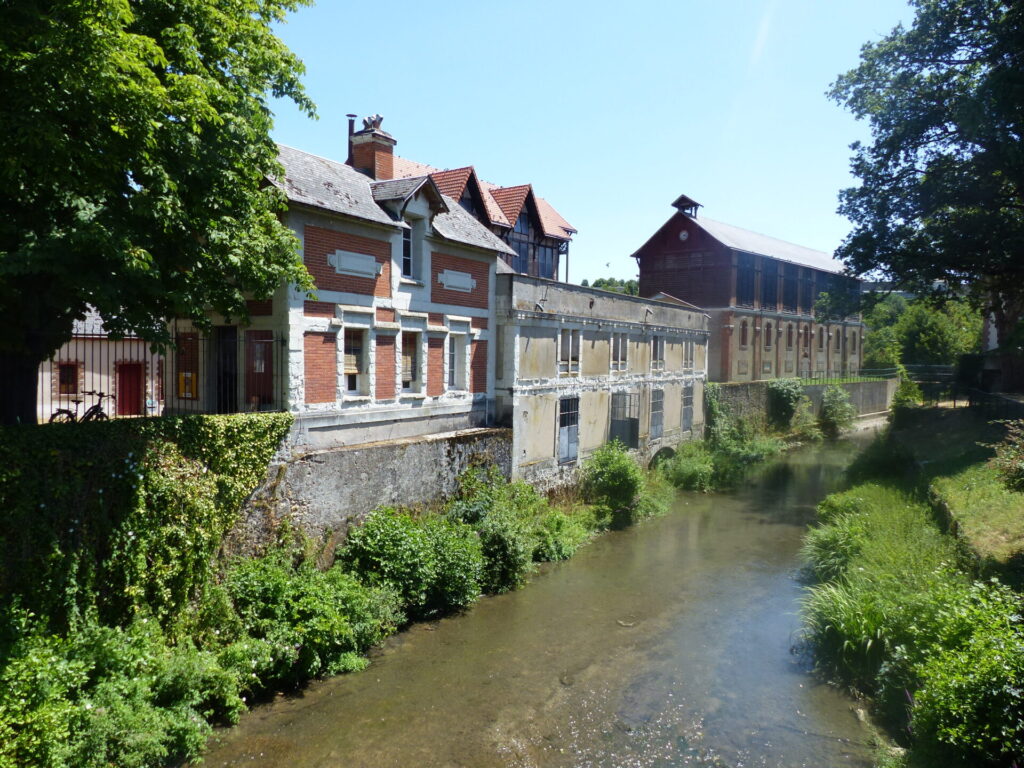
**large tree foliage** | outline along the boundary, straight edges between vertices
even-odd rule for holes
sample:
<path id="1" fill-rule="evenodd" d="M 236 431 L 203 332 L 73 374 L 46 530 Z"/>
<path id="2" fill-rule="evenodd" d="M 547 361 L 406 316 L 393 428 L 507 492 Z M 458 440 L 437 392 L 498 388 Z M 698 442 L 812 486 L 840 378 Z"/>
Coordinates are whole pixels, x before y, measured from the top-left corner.
<path id="1" fill-rule="evenodd" d="M 133 332 L 157 344 L 168 342 L 167 318 L 189 317 L 202 321 L 210 310 L 234 317 L 245 316 L 245 292 L 265 298 L 283 279 L 309 285 L 294 238 L 280 220 L 282 196 L 267 180 L 278 172 L 275 146 L 269 137 L 272 120 L 267 101 L 270 96 L 290 98 L 309 114 L 313 108 L 298 80 L 303 65 L 271 31 L 271 25 L 306 0 L 11 0 L 0 11 L 0 121 L 5 129 L 0 155 L 0 407 L 0 422 L 34 418 L 36 368 L 71 336 L 73 323 L 92 304 L 114 336 Z"/>
<path id="2" fill-rule="evenodd" d="M 912 0 L 917 13 L 910 29 L 899 26 L 880 41 L 863 46 L 860 66 L 841 76 L 833 86 L 831 96 L 871 124 L 872 141 L 868 147 L 855 144 L 852 168 L 861 185 L 841 192 L 840 211 L 856 225 L 838 253 L 854 274 L 880 273 L 883 278 L 919 291 L 934 290 L 956 296 L 970 290 L 993 314 L 1002 339 L 1008 339 L 1024 308 L 1024 5 L 1005 0 Z"/>
<path id="3" fill-rule="evenodd" d="M 925 299 L 918 299 L 911 302 L 896 294 L 891 294 L 875 304 L 863 317 L 869 331 L 865 340 L 863 368 L 889 368 L 898 365 L 955 365 L 962 355 L 978 351 L 983 320 L 976 308 L 962 300 L 949 300 L 940 309 Z"/>

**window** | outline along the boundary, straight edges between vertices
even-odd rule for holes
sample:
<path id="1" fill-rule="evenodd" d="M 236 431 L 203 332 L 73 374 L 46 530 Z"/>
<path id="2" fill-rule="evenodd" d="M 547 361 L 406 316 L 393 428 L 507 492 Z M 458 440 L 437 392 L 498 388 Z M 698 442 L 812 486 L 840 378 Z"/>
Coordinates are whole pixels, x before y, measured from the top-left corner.
<path id="1" fill-rule="evenodd" d="M 748 334 L 749 330 L 748 323 L 745 319 L 741 324 L 740 329 L 740 347 L 743 348 L 747 347 L 749 341 Z"/>
<path id="2" fill-rule="evenodd" d="M 558 363 L 558 372 L 563 375 L 575 375 L 579 373 L 580 331 L 564 329 L 560 331 Z"/>
<path id="3" fill-rule="evenodd" d="M 401 354 L 402 364 L 401 380 L 403 392 L 417 392 L 420 386 L 419 363 L 419 340 L 420 334 L 413 332 L 402 332 L 402 350 Z"/>
<path id="4" fill-rule="evenodd" d="M 794 313 L 798 312 L 798 295 L 799 267 L 791 264 L 784 265 L 783 282 L 783 308 L 785 312 Z"/>
<path id="5" fill-rule="evenodd" d="M 856 333 L 850 335 L 851 353 L 856 353 L 857 343 L 857 337 Z"/>
<path id="6" fill-rule="evenodd" d="M 476 208 L 472 193 L 469 185 L 468 182 L 459 201 L 459 205 L 470 214 L 474 216 L 476 215 Z"/>
<path id="7" fill-rule="evenodd" d="M 448 389 L 453 390 L 465 390 L 465 336 L 452 334 L 448 338 Z"/>
<path id="8" fill-rule="evenodd" d="M 637 449 L 639 444 L 639 401 L 638 394 L 633 392 L 613 392 L 611 398 L 611 413 L 609 435 L 609 440 L 619 440 L 626 448 Z"/>
<path id="9" fill-rule="evenodd" d="M 75 395 L 79 393 L 78 382 L 78 363 L 61 363 L 58 367 L 58 394 L 63 395 Z"/>
<path id="10" fill-rule="evenodd" d="M 517 219 L 513 231 L 519 234 L 529 234 L 530 230 L 530 226 L 528 213 L 525 205 Z"/>
<path id="11" fill-rule="evenodd" d="M 805 349 L 809 349 L 810 346 L 811 330 L 810 326 L 805 325 L 803 331 L 803 345 Z"/>
<path id="12" fill-rule="evenodd" d="M 682 407 L 682 414 L 681 427 L 683 431 L 691 431 L 693 427 L 693 414 L 694 386 L 693 382 L 688 382 L 683 386 Z"/>
<path id="13" fill-rule="evenodd" d="M 825 333 L 824 328 L 820 327 L 817 329 L 818 339 L 818 347 L 819 351 L 823 350 L 824 348 Z"/>
<path id="14" fill-rule="evenodd" d="M 366 392 L 366 380 L 365 375 L 367 371 L 365 356 L 365 331 L 361 329 L 350 329 L 344 330 L 344 361 L 345 391 L 350 394 L 360 394 Z"/>
<path id="15" fill-rule="evenodd" d="M 761 307 L 767 309 L 776 309 L 778 304 L 778 271 L 779 263 L 769 258 L 763 259 L 762 272 L 761 297 Z"/>
<path id="16" fill-rule="evenodd" d="M 616 371 L 626 371 L 628 368 L 628 334 L 624 333 L 613 333 L 611 341 L 612 350 L 611 353 L 611 370 Z"/>
<path id="17" fill-rule="evenodd" d="M 512 269 L 518 273 L 527 274 L 529 265 L 529 242 L 522 240 L 513 240 L 511 245 L 517 254 L 512 258 Z"/>
<path id="18" fill-rule="evenodd" d="M 660 389 L 653 389 L 651 393 L 650 424 L 650 438 L 659 438 L 663 435 L 664 409 L 664 391 Z"/>
<path id="19" fill-rule="evenodd" d="M 555 279 L 555 248 L 551 245 L 535 245 L 536 262 L 536 273 L 538 277 L 550 279 Z"/>
<path id="20" fill-rule="evenodd" d="M 409 217 L 405 222 L 409 227 L 403 230 L 402 257 L 402 277 L 408 279 L 419 279 L 420 273 L 420 253 L 422 238 L 422 220 Z"/>
<path id="21" fill-rule="evenodd" d="M 575 462 L 578 454 L 579 397 L 574 397 L 560 398 L 559 405 L 558 461 L 563 464 Z"/>
<path id="22" fill-rule="evenodd" d="M 800 284 L 799 309 L 806 314 L 810 314 L 813 308 L 814 284 L 814 273 L 808 269 L 803 269 Z"/>
<path id="23" fill-rule="evenodd" d="M 654 336 L 651 341 L 651 366 L 652 370 L 664 370 L 664 337 L 658 336 Z"/>
<path id="24" fill-rule="evenodd" d="M 787 325 L 787 339 L 786 346 L 787 350 L 792 350 L 794 341 L 794 333 L 793 326 L 791 323 Z"/>
<path id="25" fill-rule="evenodd" d="M 765 323 L 764 345 L 765 349 L 771 349 L 773 344 L 773 328 L 771 323 Z"/>
<path id="26" fill-rule="evenodd" d="M 740 253 L 737 257 L 737 272 L 736 301 L 738 307 L 753 307 L 755 295 L 755 280 L 754 259 L 753 255 Z"/>
<path id="27" fill-rule="evenodd" d="M 176 334 L 176 356 L 177 396 L 182 399 L 198 399 L 198 386 L 199 338 L 197 333 L 190 332 Z"/>
<path id="28" fill-rule="evenodd" d="M 696 345 L 693 340 L 683 341 L 683 354 L 684 352 L 683 366 L 685 372 L 692 372 L 695 366 L 695 349 Z"/>

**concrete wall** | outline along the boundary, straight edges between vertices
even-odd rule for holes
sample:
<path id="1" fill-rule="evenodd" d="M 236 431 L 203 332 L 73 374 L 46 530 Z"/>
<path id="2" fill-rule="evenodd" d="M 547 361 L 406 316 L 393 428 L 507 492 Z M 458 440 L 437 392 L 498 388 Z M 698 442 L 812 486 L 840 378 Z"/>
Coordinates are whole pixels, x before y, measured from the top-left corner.
<path id="1" fill-rule="evenodd" d="M 720 388 L 722 402 L 726 404 L 734 416 L 746 419 L 755 423 L 762 423 L 767 419 L 768 407 L 768 381 L 763 381 L 738 383 L 721 383 Z M 898 383 L 896 378 L 882 381 L 851 382 L 838 385 L 849 393 L 851 401 L 856 408 L 858 415 L 864 415 L 888 411 Z M 820 413 L 823 393 L 826 385 L 806 385 L 804 391 L 811 401 L 815 415 Z"/>
<path id="2" fill-rule="evenodd" d="M 237 554 L 257 552 L 272 540 L 279 525 L 285 521 L 303 533 L 328 544 L 342 540 L 349 526 L 378 506 L 424 504 L 450 496 L 455 491 L 457 477 L 476 461 L 496 464 L 507 477 L 510 473 L 511 433 L 506 429 L 486 428 L 317 451 L 289 457 L 284 453 L 269 467 L 267 480 L 246 506 L 242 518 L 229 538 L 229 549 Z"/>

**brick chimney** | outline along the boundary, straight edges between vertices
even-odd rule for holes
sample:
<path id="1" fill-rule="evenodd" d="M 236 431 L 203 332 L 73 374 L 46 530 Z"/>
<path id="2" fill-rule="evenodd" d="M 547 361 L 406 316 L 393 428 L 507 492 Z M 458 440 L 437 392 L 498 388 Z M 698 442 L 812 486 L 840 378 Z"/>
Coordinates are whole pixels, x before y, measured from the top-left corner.
<path id="1" fill-rule="evenodd" d="M 351 163 L 352 167 L 376 180 L 388 180 L 394 178 L 393 149 L 397 142 L 391 135 L 379 128 L 383 118 L 377 114 L 363 119 L 364 126 L 362 130 L 350 134 L 349 139 Z"/>

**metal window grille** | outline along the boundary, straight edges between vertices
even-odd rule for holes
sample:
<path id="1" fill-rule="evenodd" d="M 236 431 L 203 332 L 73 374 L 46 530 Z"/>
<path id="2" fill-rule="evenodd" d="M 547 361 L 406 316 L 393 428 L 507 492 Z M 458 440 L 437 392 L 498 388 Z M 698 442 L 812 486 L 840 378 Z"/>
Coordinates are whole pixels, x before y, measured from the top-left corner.
<path id="1" fill-rule="evenodd" d="M 570 397 L 559 399 L 559 432 L 558 455 L 559 463 L 571 463 L 577 459 L 578 453 L 579 397 Z"/>
<path id="2" fill-rule="evenodd" d="M 663 409 L 664 403 L 664 391 L 660 389 L 651 390 L 650 421 L 650 435 L 651 439 L 660 438 L 663 434 L 664 413 Z"/>
<path id="3" fill-rule="evenodd" d="M 629 448 L 636 449 L 639 445 L 639 398 L 636 392 L 613 392 L 611 398 L 611 413 L 609 435 L 610 440 L 617 439 Z"/>

